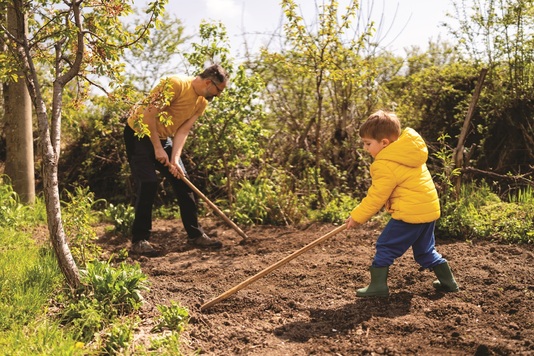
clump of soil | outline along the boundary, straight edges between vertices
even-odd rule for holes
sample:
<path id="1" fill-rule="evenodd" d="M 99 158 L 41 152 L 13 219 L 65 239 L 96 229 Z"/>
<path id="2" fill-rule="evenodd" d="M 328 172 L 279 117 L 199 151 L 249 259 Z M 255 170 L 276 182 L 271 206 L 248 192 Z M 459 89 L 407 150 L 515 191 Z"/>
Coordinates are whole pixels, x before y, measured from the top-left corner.
<path id="1" fill-rule="evenodd" d="M 484 241 L 455 241 L 437 240 L 437 249 L 449 262 L 461 287 L 461 292 L 445 294 L 431 288 L 435 275 L 429 271 L 420 271 L 409 251 L 391 267 L 388 282 L 391 294 L 389 298 L 363 299 L 355 298 L 355 290 L 369 283 L 369 268 L 374 252 L 374 244 L 380 231 L 375 226 L 368 224 L 357 230 L 343 231 L 208 309 L 201 311 L 200 306 L 336 228 L 327 224 L 315 224 L 304 228 L 257 226 L 244 229 L 250 239 L 244 240 L 228 226 L 214 218 L 206 218 L 201 223 L 209 235 L 218 237 L 225 244 L 221 250 L 202 250 L 188 246 L 180 221 L 156 220 L 154 224 L 152 242 L 163 251 L 159 257 L 130 256 L 131 262 L 138 261 L 151 282 L 151 291 L 145 295 L 146 302 L 142 310 L 143 326 L 149 331 L 158 315 L 157 305 L 168 305 L 174 300 L 189 309 L 191 320 L 183 336 L 185 353 L 199 352 L 210 355 L 353 355 L 359 354 L 481 355 L 534 354 L 534 287 L 533 276 L 534 253 L 532 245 L 510 245 Z M 99 242 L 108 254 L 130 246 L 127 238 L 103 235 Z"/>

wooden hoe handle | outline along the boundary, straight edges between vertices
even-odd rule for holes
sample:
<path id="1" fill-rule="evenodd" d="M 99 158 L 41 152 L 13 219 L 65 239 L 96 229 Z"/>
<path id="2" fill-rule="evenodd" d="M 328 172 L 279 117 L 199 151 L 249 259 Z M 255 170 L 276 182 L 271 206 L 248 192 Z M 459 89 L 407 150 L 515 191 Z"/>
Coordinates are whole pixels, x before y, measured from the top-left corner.
<path id="1" fill-rule="evenodd" d="M 181 179 L 199 196 L 226 222 L 241 236 L 245 239 L 249 238 L 248 237 L 242 230 L 223 213 L 216 205 L 212 202 L 197 188 L 189 181 L 186 177 L 182 176 Z"/>
<path id="2" fill-rule="evenodd" d="M 307 251 L 331 237 L 342 231 L 346 229 L 346 224 L 343 224 L 332 231 L 312 242 L 304 247 L 281 260 L 267 268 L 227 291 L 223 293 L 214 299 L 202 305 L 200 309 L 204 310 L 223 300 L 257 280 L 283 265 Z"/>

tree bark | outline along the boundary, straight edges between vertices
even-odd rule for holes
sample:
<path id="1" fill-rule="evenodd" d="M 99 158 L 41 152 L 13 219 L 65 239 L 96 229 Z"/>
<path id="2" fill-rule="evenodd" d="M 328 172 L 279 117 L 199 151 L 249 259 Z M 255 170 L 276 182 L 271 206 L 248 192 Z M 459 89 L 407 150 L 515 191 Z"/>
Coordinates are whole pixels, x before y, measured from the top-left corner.
<path id="1" fill-rule="evenodd" d="M 43 162 L 43 172 L 44 194 L 47 216 L 47 220 L 50 237 L 61 270 L 71 288 L 79 287 L 80 281 L 79 272 L 68 245 L 61 217 L 60 199 L 58 181 L 58 165 L 60 149 L 59 142 L 60 119 L 61 113 L 61 90 L 78 71 L 81 59 L 75 60 L 75 68 L 70 70 L 63 76 L 58 77 L 54 83 L 54 101 L 51 120 L 52 124 L 50 126 L 45 101 L 42 94 L 37 72 L 33 60 L 27 35 L 17 43 L 16 51 L 24 73 L 26 84 L 36 111 L 39 135 L 39 145 Z M 13 0 L 12 4 L 19 24 L 24 21 L 25 15 L 22 0 Z M 78 42 L 82 48 L 78 50 L 77 54 L 83 56 L 83 39 L 82 31 L 78 31 Z M 75 14 L 79 20 L 79 3 L 72 6 L 76 9 Z"/>
<path id="2" fill-rule="evenodd" d="M 5 171 L 6 175 L 10 177 L 14 190 L 25 204 L 33 204 L 35 200 L 34 148 L 33 150 L 33 143 L 32 114 L 30 96 L 24 81 L 24 73 L 20 70 L 17 74 L 19 80 L 5 83 L 3 87 L 5 111 L 6 163 Z M 27 34 L 27 21 L 24 19 L 18 19 L 15 11 L 13 7 L 9 5 L 7 13 L 7 29 L 18 40 L 23 39 Z"/>

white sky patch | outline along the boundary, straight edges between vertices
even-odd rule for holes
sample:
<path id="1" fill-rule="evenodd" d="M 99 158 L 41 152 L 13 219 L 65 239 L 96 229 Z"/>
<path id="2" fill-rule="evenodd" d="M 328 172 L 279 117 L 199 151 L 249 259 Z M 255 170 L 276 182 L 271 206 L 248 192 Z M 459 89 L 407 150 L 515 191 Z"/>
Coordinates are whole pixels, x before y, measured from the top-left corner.
<path id="1" fill-rule="evenodd" d="M 216 19 L 224 21 L 234 21 L 238 20 L 241 15 L 241 4 L 234 0 L 206 0 L 207 14 L 209 18 Z"/>

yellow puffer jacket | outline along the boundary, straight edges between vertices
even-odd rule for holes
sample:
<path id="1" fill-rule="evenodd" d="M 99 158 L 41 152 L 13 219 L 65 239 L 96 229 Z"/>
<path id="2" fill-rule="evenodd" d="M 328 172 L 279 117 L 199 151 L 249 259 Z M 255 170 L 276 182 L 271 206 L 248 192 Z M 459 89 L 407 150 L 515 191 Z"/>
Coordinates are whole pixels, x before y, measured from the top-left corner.
<path id="1" fill-rule="evenodd" d="M 355 221 L 361 224 L 366 222 L 384 206 L 394 219 L 414 224 L 431 222 L 437 220 L 440 216 L 440 208 L 438 195 L 434 183 L 425 163 L 428 157 L 428 151 L 425 143 L 421 136 L 414 130 L 407 127 L 402 133 L 398 140 L 393 142 L 383 149 L 376 155 L 375 160 L 370 167 L 370 172 L 372 180 L 372 185 L 369 189 L 367 195 L 355 209 L 350 214 Z"/>

